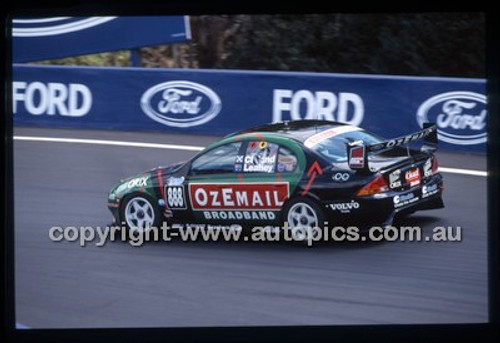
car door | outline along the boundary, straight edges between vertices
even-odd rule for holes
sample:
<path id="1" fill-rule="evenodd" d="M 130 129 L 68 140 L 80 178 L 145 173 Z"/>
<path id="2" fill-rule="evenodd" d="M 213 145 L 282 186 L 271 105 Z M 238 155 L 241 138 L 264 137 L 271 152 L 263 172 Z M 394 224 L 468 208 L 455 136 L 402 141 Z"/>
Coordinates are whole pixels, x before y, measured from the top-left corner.
<path id="1" fill-rule="evenodd" d="M 221 146 L 193 161 L 188 178 L 188 194 L 193 217 L 200 221 L 205 221 L 230 224 L 235 223 L 251 223 L 262 225 L 276 223 L 279 218 L 279 213 L 285 202 L 289 197 L 301 175 L 298 157 L 290 150 L 275 143 L 260 139 L 236 142 Z"/>
<path id="2" fill-rule="evenodd" d="M 300 150 L 292 150 L 289 146 L 285 146 L 277 142 L 264 140 L 249 140 L 243 148 L 244 152 L 242 171 L 239 181 L 246 185 L 250 185 L 255 190 L 252 196 L 252 207 L 255 213 L 251 215 L 253 220 L 261 222 L 265 221 L 268 224 L 279 224 L 280 212 L 286 202 L 292 195 L 302 175 L 302 171 L 301 166 L 305 165 L 305 158 Z"/>
<path id="3" fill-rule="evenodd" d="M 233 142 L 218 146 L 204 153 L 192 161 L 186 179 L 188 205 L 191 211 L 191 218 L 196 222 L 222 222 L 233 223 L 238 222 L 237 218 L 233 218 L 232 205 L 236 201 L 234 193 L 230 194 L 233 185 L 238 184 L 238 173 L 235 169 L 236 162 L 241 153 L 243 146 L 243 142 Z"/>

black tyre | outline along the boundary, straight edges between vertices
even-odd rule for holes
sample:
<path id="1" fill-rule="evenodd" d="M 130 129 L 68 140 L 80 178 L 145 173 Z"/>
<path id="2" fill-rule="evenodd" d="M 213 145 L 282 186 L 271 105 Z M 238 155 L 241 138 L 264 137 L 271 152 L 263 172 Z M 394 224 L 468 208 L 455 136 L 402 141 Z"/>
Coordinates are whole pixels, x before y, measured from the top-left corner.
<path id="1" fill-rule="evenodd" d="M 142 232 L 153 226 L 158 227 L 161 221 L 161 214 L 153 200 L 149 195 L 141 193 L 135 193 L 137 194 L 132 194 L 124 198 L 120 207 L 120 217 L 122 221 L 124 221 L 128 230 L 137 230 Z"/>

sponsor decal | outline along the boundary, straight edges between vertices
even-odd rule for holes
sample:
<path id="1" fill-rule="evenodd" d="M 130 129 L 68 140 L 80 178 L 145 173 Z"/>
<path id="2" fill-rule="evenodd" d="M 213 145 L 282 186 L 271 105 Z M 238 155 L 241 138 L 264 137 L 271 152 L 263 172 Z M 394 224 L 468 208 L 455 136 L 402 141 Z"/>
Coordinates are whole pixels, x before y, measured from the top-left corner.
<path id="1" fill-rule="evenodd" d="M 311 136 L 305 140 L 304 145 L 309 148 L 313 147 L 317 144 L 325 140 L 338 135 L 349 132 L 362 130 L 361 128 L 348 125 L 344 125 L 346 126 L 342 126 L 325 130 L 319 133 L 315 134 Z"/>
<path id="2" fill-rule="evenodd" d="M 85 84 L 73 83 L 68 84 L 58 83 L 27 82 L 13 81 L 13 114 L 20 112 L 19 109 L 21 103 L 27 113 L 34 115 L 46 115 L 50 116 L 57 115 L 68 117 L 81 117 L 87 115 L 92 107 L 92 94 L 89 88 Z"/>
<path id="3" fill-rule="evenodd" d="M 169 218 L 173 217 L 173 214 L 172 210 L 171 210 L 166 207 L 164 207 L 163 213 L 164 217 Z"/>
<path id="4" fill-rule="evenodd" d="M 297 160 L 295 156 L 285 156 L 280 154 L 279 156 L 278 154 L 278 164 L 277 166 L 278 172 L 292 172 L 295 168 L 297 164 Z"/>
<path id="5" fill-rule="evenodd" d="M 121 184 L 117 187 L 115 191 L 117 194 L 121 193 L 126 190 L 127 190 L 128 186 L 128 183 L 123 183 Z"/>
<path id="6" fill-rule="evenodd" d="M 145 187 L 148 186 L 147 182 L 149 178 L 150 177 L 140 177 L 130 180 L 127 184 L 127 188 L 141 187 Z"/>
<path id="7" fill-rule="evenodd" d="M 365 154 L 365 148 L 362 144 L 362 146 L 354 147 L 350 149 L 349 166 L 351 168 L 363 168 L 365 164 L 364 158 Z"/>
<path id="8" fill-rule="evenodd" d="M 167 203 L 169 208 L 174 209 L 186 209 L 186 203 L 184 193 L 184 187 L 182 186 L 166 186 L 165 193 L 167 196 Z"/>
<path id="9" fill-rule="evenodd" d="M 295 156 L 289 156 L 279 155 L 278 158 L 278 162 L 284 163 L 288 163 L 292 164 L 297 162 L 297 160 Z"/>
<path id="10" fill-rule="evenodd" d="M 243 168 L 242 164 L 235 164 L 234 169 L 235 172 L 241 172 Z"/>
<path id="11" fill-rule="evenodd" d="M 414 193 L 405 193 L 407 194 L 400 195 L 396 195 L 393 199 L 394 207 L 397 208 L 408 205 L 415 202 L 419 200 L 419 197 L 415 196 Z"/>
<path id="12" fill-rule="evenodd" d="M 437 184 L 432 184 L 434 185 L 424 185 L 422 188 L 422 198 L 425 198 L 433 195 L 439 192 L 439 189 Z"/>
<path id="13" fill-rule="evenodd" d="M 258 172 L 271 173 L 275 171 L 276 158 L 278 149 L 278 145 L 273 143 L 252 141 L 248 144 L 244 158 L 243 171 L 246 172 Z"/>
<path id="14" fill-rule="evenodd" d="M 420 184 L 421 178 L 420 171 L 418 167 L 416 168 L 411 169 L 405 172 L 405 181 L 410 184 L 410 187 L 412 187 Z"/>
<path id="15" fill-rule="evenodd" d="M 195 183 L 189 184 L 189 191 L 191 206 L 193 210 L 270 210 L 280 210 L 285 201 L 289 196 L 289 182 L 272 182 L 270 183 L 219 183 L 215 184 L 205 183 Z"/>
<path id="16" fill-rule="evenodd" d="M 430 158 L 428 159 L 427 159 L 423 167 L 423 171 L 424 177 L 427 177 L 432 176 L 432 159 Z"/>
<path id="17" fill-rule="evenodd" d="M 85 18 L 77 17 L 51 17 L 31 19 L 12 19 L 13 26 L 12 31 L 12 37 L 32 37 L 51 36 L 64 34 L 83 30 L 103 24 L 116 19 L 117 17 L 106 16 L 108 17 L 89 17 Z"/>
<path id="18" fill-rule="evenodd" d="M 187 224 L 179 223 L 172 223 L 171 228 L 174 230 L 181 230 L 185 229 L 190 230 L 194 230 L 196 229 L 204 231 L 217 230 L 229 230 L 240 231 L 242 230 L 242 226 L 237 224 L 217 225 L 201 223 L 185 223 Z"/>
<path id="19" fill-rule="evenodd" d="M 185 179 L 184 176 L 180 176 L 182 177 L 171 177 L 167 179 L 167 185 L 170 186 L 175 186 L 182 185 Z"/>
<path id="20" fill-rule="evenodd" d="M 277 171 L 280 172 L 292 172 L 295 168 L 295 164 L 287 163 L 278 163 L 277 167 Z"/>
<path id="21" fill-rule="evenodd" d="M 399 169 L 389 174 L 389 186 L 391 189 L 398 188 L 402 186 L 402 183 L 400 179 L 401 175 L 401 170 Z"/>
<path id="22" fill-rule="evenodd" d="M 276 214 L 272 211 L 203 211 L 204 219 L 225 220 L 272 220 L 276 219 Z"/>
<path id="23" fill-rule="evenodd" d="M 353 210 L 356 210 L 360 208 L 360 204 L 353 200 L 351 202 L 333 203 L 332 203 L 328 205 L 332 211 L 338 211 L 342 213 L 349 213 Z"/>
<path id="24" fill-rule="evenodd" d="M 338 182 L 345 182 L 349 180 L 351 175 L 350 173 L 344 172 L 339 172 L 332 175 L 332 180 Z"/>
<path id="25" fill-rule="evenodd" d="M 359 126 L 363 120 L 364 114 L 364 104 L 362 99 L 357 93 L 341 92 L 337 94 L 327 91 L 317 91 L 313 92 L 305 89 L 294 91 L 290 89 L 273 89 L 273 123 L 281 122 L 285 120 L 321 119 L 346 123 L 355 126 Z"/>
<path id="26" fill-rule="evenodd" d="M 478 93 L 466 91 L 456 91 L 452 92 L 442 93 L 428 99 L 420 105 L 417 111 L 416 120 L 422 128 L 424 122 L 436 122 L 438 129 L 438 136 L 439 140 L 453 144 L 462 145 L 472 145 L 485 143 L 487 139 L 486 123 L 487 121 L 486 96 Z"/>
<path id="27" fill-rule="evenodd" d="M 141 107 L 144 113 L 152 119 L 164 125 L 176 127 L 188 127 L 201 125 L 211 120 L 217 116 L 221 109 L 222 105 L 219 96 L 211 89 L 203 85 L 194 82 L 178 80 L 158 84 L 146 90 L 141 99 Z"/>

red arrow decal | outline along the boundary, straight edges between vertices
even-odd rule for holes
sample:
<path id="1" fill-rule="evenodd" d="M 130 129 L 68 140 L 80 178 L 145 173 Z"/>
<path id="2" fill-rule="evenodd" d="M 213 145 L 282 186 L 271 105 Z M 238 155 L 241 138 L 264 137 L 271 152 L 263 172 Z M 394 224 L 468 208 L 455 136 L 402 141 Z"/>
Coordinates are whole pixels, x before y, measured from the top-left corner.
<path id="1" fill-rule="evenodd" d="M 315 161 L 308 170 L 307 175 L 310 176 L 313 174 L 311 173 L 317 173 L 321 175 L 323 173 L 322 169 L 317 161 Z"/>
<path id="2" fill-rule="evenodd" d="M 167 200 L 165 196 L 164 186 L 164 182 L 163 182 L 161 169 L 157 171 L 157 175 L 159 182 L 160 191 L 161 195 L 161 198 L 166 201 Z"/>
<path id="3" fill-rule="evenodd" d="M 317 174 L 318 174 L 322 175 L 323 173 L 322 169 L 317 161 L 315 161 L 311 166 L 308 171 L 307 174 L 310 178 L 306 186 L 300 195 L 304 196 L 307 194 Z"/>

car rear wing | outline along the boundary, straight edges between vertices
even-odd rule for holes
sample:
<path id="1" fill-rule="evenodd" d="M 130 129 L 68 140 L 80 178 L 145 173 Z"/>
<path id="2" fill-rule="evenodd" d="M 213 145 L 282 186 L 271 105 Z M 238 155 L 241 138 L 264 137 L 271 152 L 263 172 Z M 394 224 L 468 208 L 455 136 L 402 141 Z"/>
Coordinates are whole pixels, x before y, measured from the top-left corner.
<path id="1" fill-rule="evenodd" d="M 369 153 L 378 154 L 423 139 L 424 143 L 421 149 L 423 151 L 429 151 L 434 152 L 437 148 L 437 126 L 433 123 L 424 123 L 422 130 L 403 136 L 388 140 L 383 142 L 370 145 L 365 145 L 363 141 L 358 141 L 348 144 L 347 148 L 348 164 L 351 169 L 362 170 L 369 170 L 367 157 Z"/>

